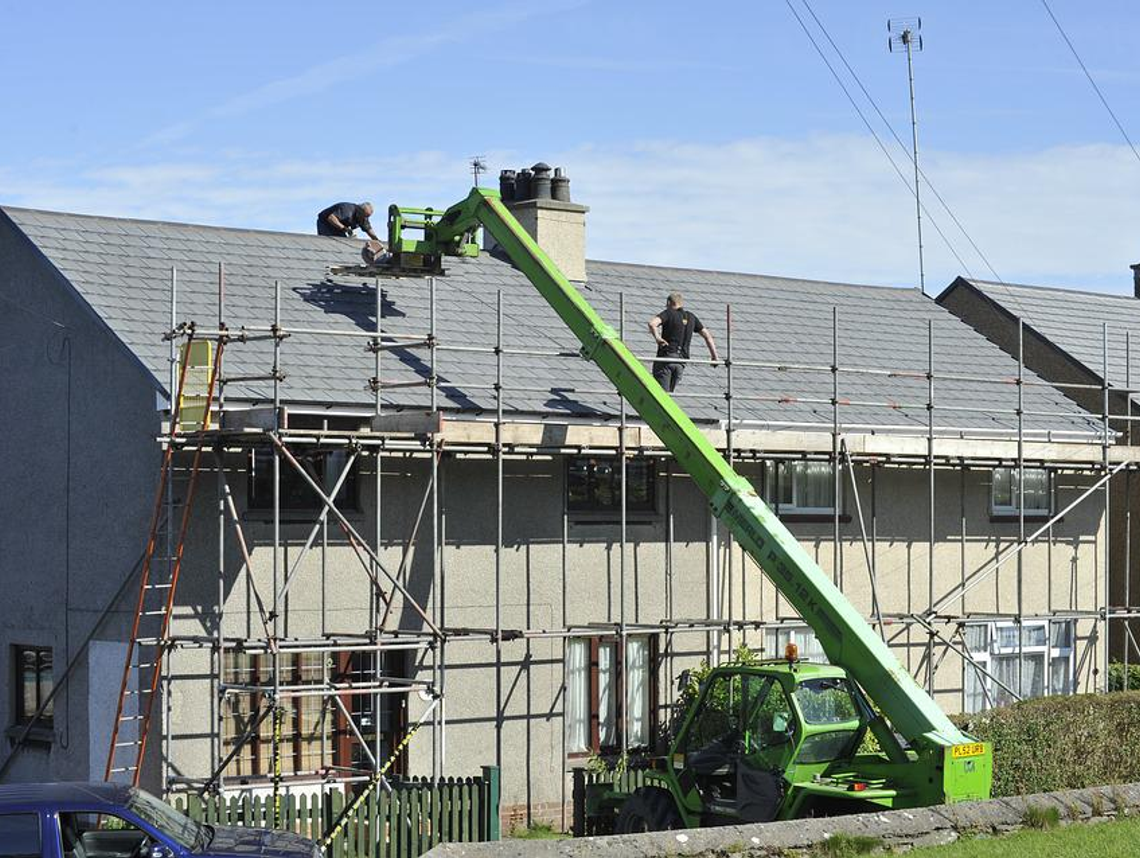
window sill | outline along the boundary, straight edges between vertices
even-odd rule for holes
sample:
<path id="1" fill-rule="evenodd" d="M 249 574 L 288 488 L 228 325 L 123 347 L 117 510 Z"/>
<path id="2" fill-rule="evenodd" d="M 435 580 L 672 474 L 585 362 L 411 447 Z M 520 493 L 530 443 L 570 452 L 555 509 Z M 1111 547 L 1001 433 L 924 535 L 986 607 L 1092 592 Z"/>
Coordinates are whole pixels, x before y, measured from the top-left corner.
<path id="1" fill-rule="evenodd" d="M 832 523 L 835 519 L 834 513 L 807 513 L 785 512 L 783 513 L 777 513 L 777 517 L 785 524 L 792 523 Z M 847 514 L 840 514 L 838 517 L 839 522 L 844 524 L 852 522 L 851 516 Z"/>
<path id="2" fill-rule="evenodd" d="M 1019 524 L 1020 518 L 1017 513 L 991 513 L 989 519 L 990 523 L 997 524 Z M 1031 523 L 1044 523 L 1050 519 L 1052 513 L 1032 512 L 1027 512 L 1024 516 L 1025 521 Z M 1058 519 L 1056 523 L 1062 523 L 1064 519 Z"/>
<path id="3" fill-rule="evenodd" d="M 569 524 L 573 525 L 602 526 L 621 526 L 620 513 L 607 513 L 569 512 L 568 517 Z M 661 519 L 660 515 L 656 513 L 636 512 L 638 513 L 627 513 L 626 520 L 626 526 L 640 526 L 655 525 L 659 523 Z"/>
<path id="4" fill-rule="evenodd" d="M 54 727 L 38 726 L 31 729 L 24 741 L 25 745 L 34 747 L 49 748 L 54 745 L 55 739 Z M 25 725 L 16 724 L 6 729 L 6 735 L 12 747 L 23 731 Z"/>

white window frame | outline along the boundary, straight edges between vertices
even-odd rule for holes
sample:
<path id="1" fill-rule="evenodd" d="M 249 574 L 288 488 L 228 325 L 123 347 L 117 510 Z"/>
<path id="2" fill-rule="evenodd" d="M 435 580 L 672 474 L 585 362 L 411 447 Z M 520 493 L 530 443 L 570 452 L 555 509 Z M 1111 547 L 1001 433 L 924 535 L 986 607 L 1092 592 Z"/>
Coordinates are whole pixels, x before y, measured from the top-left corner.
<path id="1" fill-rule="evenodd" d="M 779 460 L 766 462 L 764 469 L 764 497 L 777 514 L 808 515 L 833 515 L 836 510 L 834 503 L 823 506 L 807 506 L 802 503 L 804 492 L 803 480 L 808 474 L 812 466 L 824 466 L 829 484 L 829 495 L 835 495 L 833 467 L 829 463 L 815 460 Z M 777 490 L 785 487 L 790 480 L 792 501 L 784 503 L 777 495 Z M 842 483 L 839 488 L 839 504 L 842 509 Z"/>
<path id="2" fill-rule="evenodd" d="M 1019 516 L 1019 508 L 1018 499 L 1019 493 L 1017 482 L 1019 471 L 1017 467 L 1000 467 L 993 469 L 991 482 L 990 503 L 991 514 L 995 516 Z M 1042 468 L 1024 468 L 1024 472 L 1027 476 L 1031 474 L 1044 474 L 1046 482 L 1046 508 L 1026 506 L 1025 516 L 1040 518 L 1047 517 L 1051 514 L 1053 506 L 1053 486 L 1052 471 Z M 998 490 L 998 473 L 1009 473 L 1009 479 L 1011 495 L 1009 504 L 999 504 L 997 496 Z"/>
<path id="3" fill-rule="evenodd" d="M 804 625 L 789 625 L 767 626 L 764 631 L 765 654 L 770 658 L 779 659 L 784 657 L 786 643 L 796 643 L 800 659 L 817 663 L 828 663 L 817 636 L 810 626 Z"/>
<path id="4" fill-rule="evenodd" d="M 1045 644 L 1017 646 L 1017 623 L 1010 621 L 997 621 L 967 624 L 969 628 L 985 627 L 986 633 L 986 650 L 980 651 L 970 650 L 970 654 L 977 667 L 967 659 L 963 664 L 962 711 L 968 713 L 983 711 L 1010 702 L 1009 694 L 987 674 L 996 674 L 996 660 L 1003 657 L 1016 656 L 1020 653 L 1031 657 L 1044 656 L 1041 696 L 1027 693 L 1025 697 L 1066 695 L 1075 693 L 1075 620 L 1025 619 L 1021 625 L 1023 635 L 1043 628 Z M 1067 660 L 1067 667 L 1063 690 L 1058 690 L 1053 681 L 1053 664 L 1061 660 Z M 981 708 L 972 707 L 967 689 L 972 679 L 982 688 Z M 1002 631 L 1008 634 L 1012 630 L 1012 643 L 1002 644 Z M 1067 640 L 1067 645 L 1058 645 L 1058 634 L 1062 635 L 1060 642 Z M 978 667 L 987 672 L 982 674 Z"/>

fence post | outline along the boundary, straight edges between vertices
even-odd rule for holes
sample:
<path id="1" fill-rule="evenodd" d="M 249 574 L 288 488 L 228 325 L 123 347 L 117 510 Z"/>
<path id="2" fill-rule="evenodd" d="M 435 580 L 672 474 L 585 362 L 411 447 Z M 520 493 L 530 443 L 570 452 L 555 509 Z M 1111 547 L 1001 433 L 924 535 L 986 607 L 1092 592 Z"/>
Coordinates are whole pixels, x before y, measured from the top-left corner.
<path id="1" fill-rule="evenodd" d="M 573 806 L 572 829 L 572 835 L 577 838 L 586 836 L 586 770 L 582 766 L 572 769 L 572 802 Z"/>
<path id="2" fill-rule="evenodd" d="M 483 766 L 482 775 L 487 788 L 486 792 L 487 798 L 486 807 L 488 840 L 497 841 L 501 839 L 500 800 L 500 769 L 496 766 Z"/>

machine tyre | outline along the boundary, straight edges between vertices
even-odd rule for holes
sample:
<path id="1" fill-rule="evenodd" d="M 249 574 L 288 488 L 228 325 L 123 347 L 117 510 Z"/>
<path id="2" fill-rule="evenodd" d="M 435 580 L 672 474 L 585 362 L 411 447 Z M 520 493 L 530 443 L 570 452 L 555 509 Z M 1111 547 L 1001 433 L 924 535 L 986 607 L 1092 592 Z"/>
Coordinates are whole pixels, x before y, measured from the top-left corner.
<path id="1" fill-rule="evenodd" d="M 628 834 L 679 829 L 685 827 L 671 795 L 665 790 L 654 787 L 640 787 L 622 804 L 615 823 L 615 834 Z"/>

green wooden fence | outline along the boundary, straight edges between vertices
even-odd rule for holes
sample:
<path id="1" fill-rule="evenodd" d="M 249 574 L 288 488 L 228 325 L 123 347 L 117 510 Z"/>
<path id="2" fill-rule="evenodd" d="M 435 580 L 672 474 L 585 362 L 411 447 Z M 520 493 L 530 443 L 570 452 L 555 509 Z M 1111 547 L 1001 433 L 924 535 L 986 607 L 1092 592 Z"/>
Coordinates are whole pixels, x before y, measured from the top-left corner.
<path id="1" fill-rule="evenodd" d="M 573 809 L 572 832 L 575 837 L 589 836 L 612 833 L 605 820 L 594 817 L 587 798 L 588 788 L 597 785 L 607 785 L 620 792 L 631 793 L 644 784 L 645 768 L 631 768 L 619 773 L 611 772 L 601 773 L 581 768 L 572 769 L 572 793 Z"/>
<path id="2" fill-rule="evenodd" d="M 332 858 L 415 858 L 442 842 L 470 842 L 500 839 L 500 773 L 498 767 L 483 767 L 481 777 L 432 779 L 423 778 L 391 779 L 392 792 L 376 789 L 354 818 L 330 845 L 326 854 Z M 173 795 L 172 805 L 192 818 L 212 824 L 274 828 L 273 797 L 266 795 L 234 794 L 215 796 Z M 349 800 L 341 788 L 331 786 L 319 794 L 281 795 L 281 828 L 318 840 L 340 815 Z"/>

